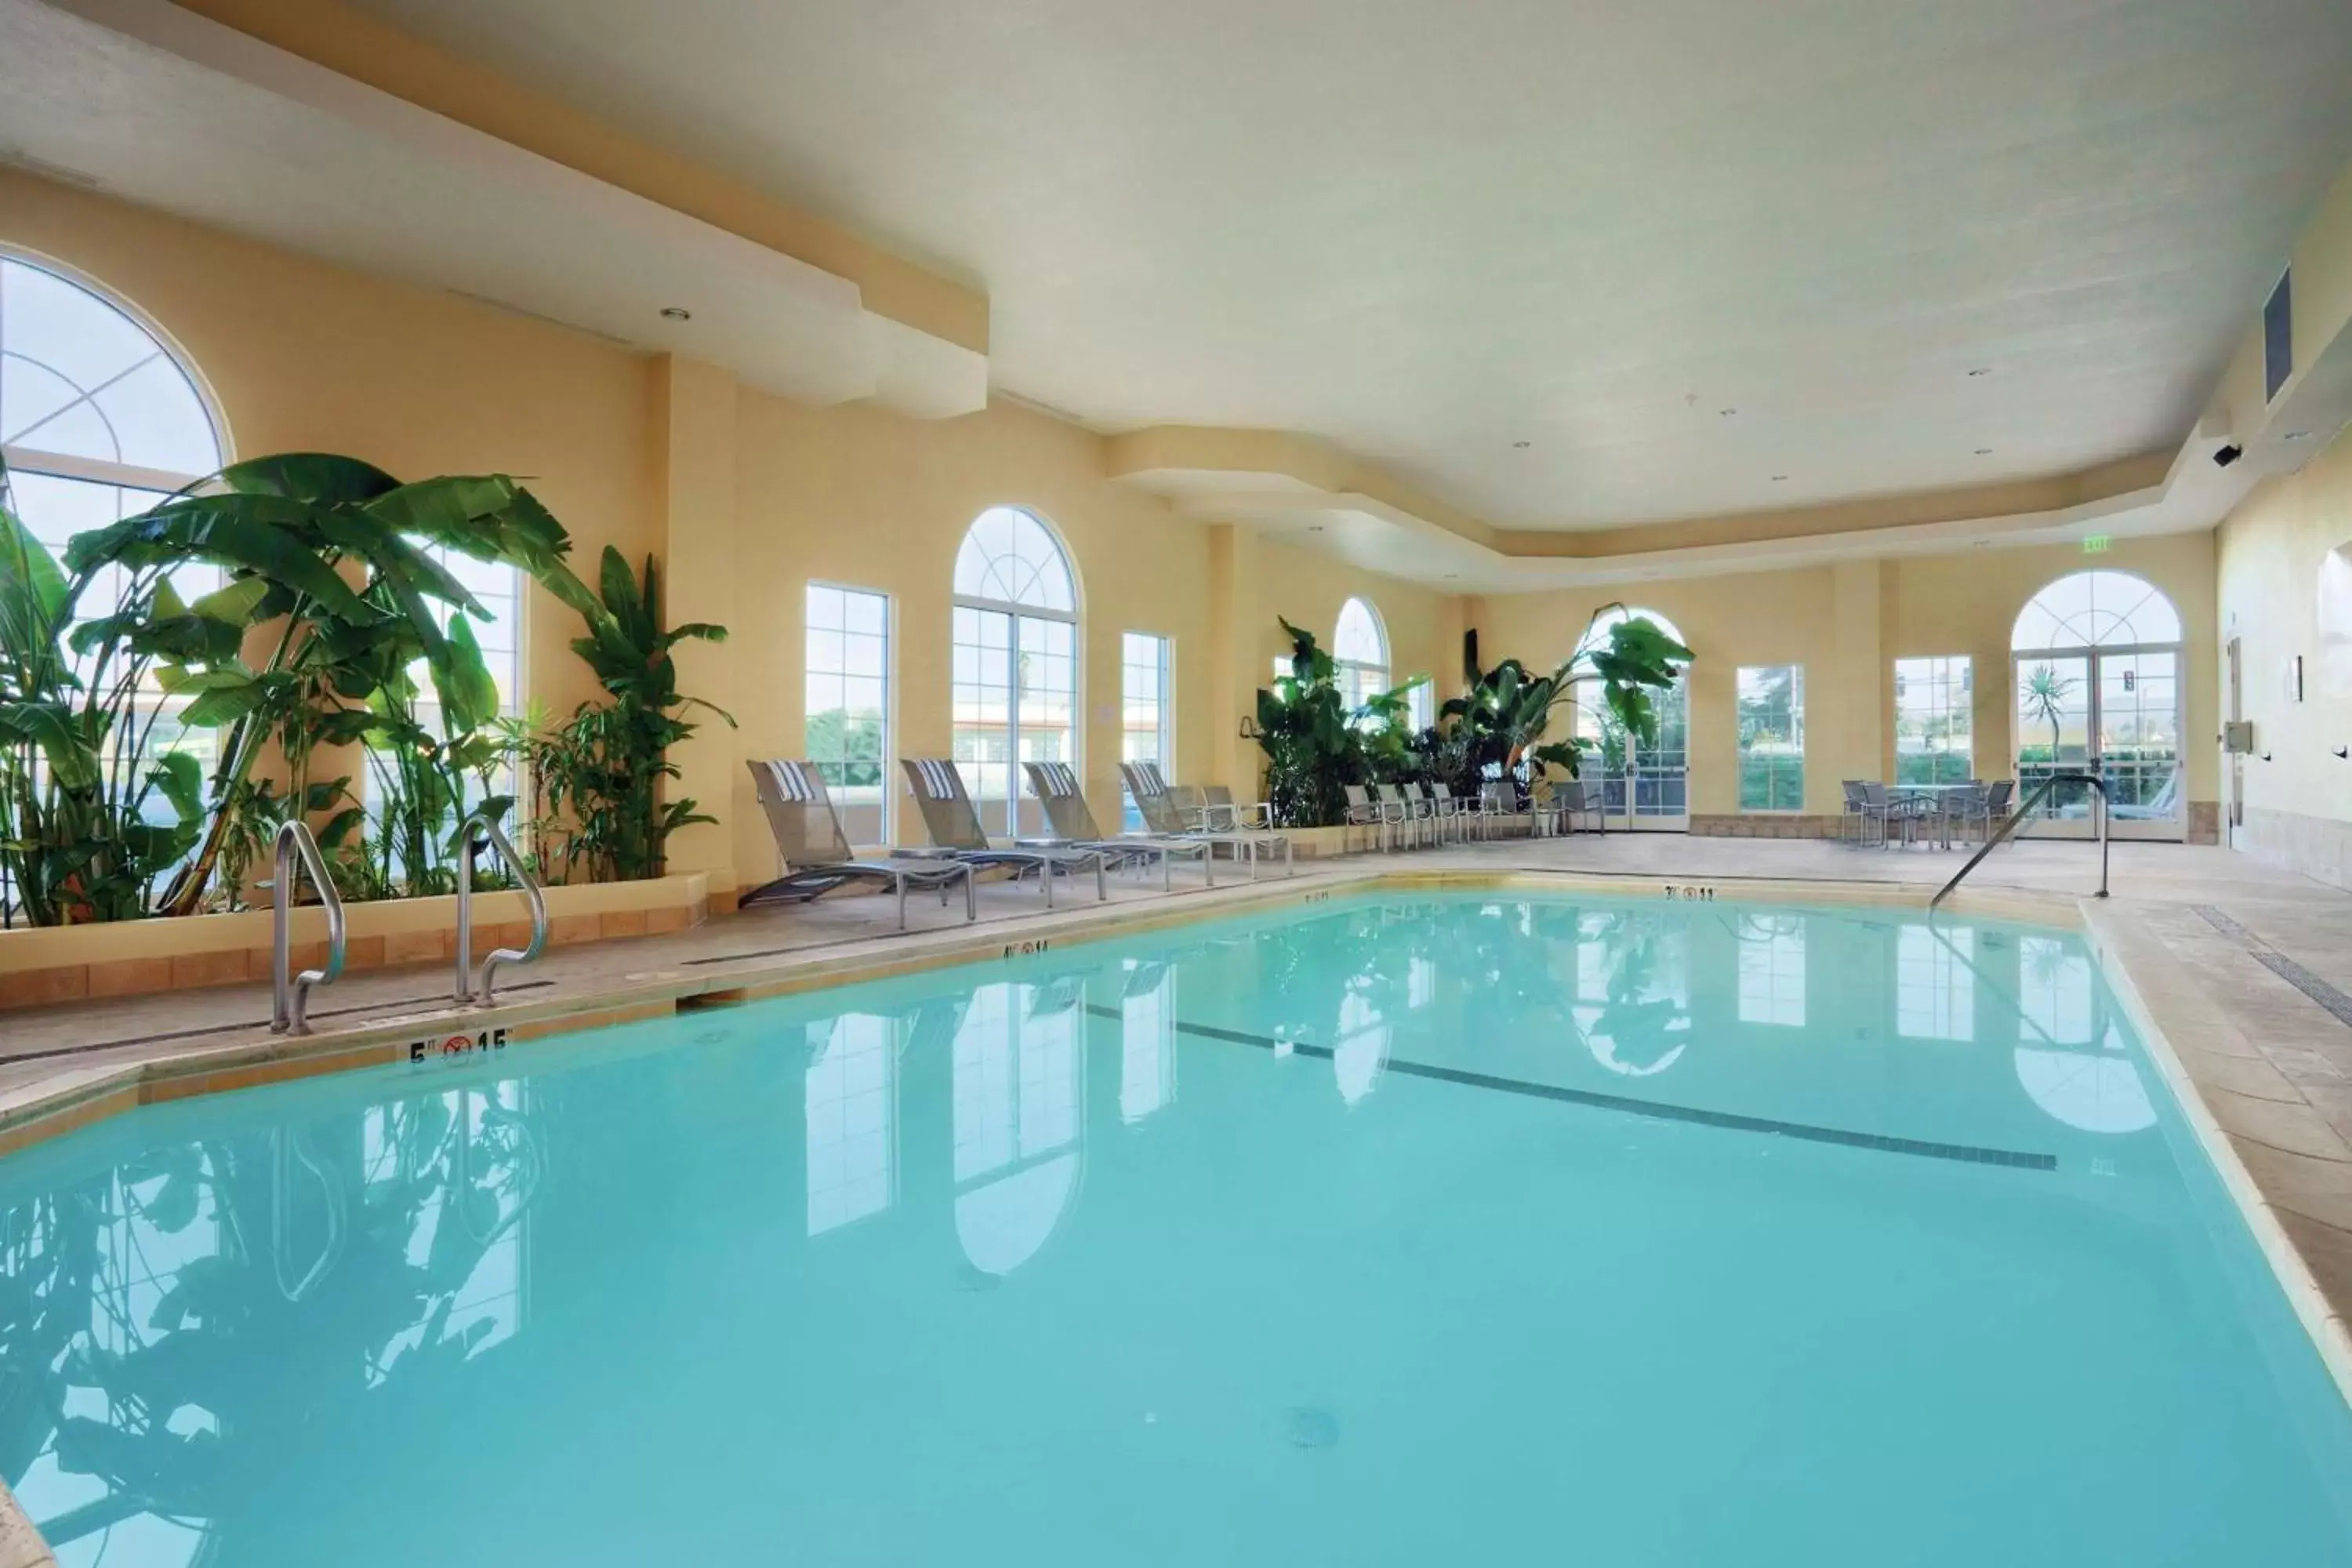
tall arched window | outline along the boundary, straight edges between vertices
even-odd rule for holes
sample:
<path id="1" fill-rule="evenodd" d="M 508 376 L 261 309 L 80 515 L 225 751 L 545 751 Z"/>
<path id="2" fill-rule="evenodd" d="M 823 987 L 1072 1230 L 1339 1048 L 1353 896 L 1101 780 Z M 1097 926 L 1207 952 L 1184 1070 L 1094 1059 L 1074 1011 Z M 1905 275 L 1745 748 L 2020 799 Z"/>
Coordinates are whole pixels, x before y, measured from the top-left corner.
<path id="1" fill-rule="evenodd" d="M 1576 734 L 1593 745 L 1582 776 L 1588 786 L 1598 783 L 1604 816 L 1622 816 L 1630 828 L 1650 830 L 1682 830 L 1688 825 L 1688 669 L 1685 665 L 1670 689 L 1652 693 L 1656 723 L 1654 741 L 1645 747 L 1620 731 L 1603 699 L 1601 680 L 1580 677 L 1574 685 Z M 1583 637 L 1589 644 L 1605 647 L 1612 626 L 1634 618 L 1646 619 L 1669 637 L 1688 647 L 1688 640 L 1670 619 L 1653 609 L 1619 607 L 1601 613 Z"/>
<path id="2" fill-rule="evenodd" d="M 1371 697 L 1390 689 L 1389 647 L 1384 626 L 1375 608 L 1365 599 L 1352 596 L 1342 605 L 1336 625 L 1331 649 L 1343 698 L 1351 710 Z"/>
<path id="3" fill-rule="evenodd" d="M 217 471 L 228 458 L 222 423 L 195 374 L 161 331 L 128 306 L 53 263 L 0 250 L 0 457 L 5 457 L 9 507 L 37 540 L 60 559 L 70 538 L 143 511 L 169 495 Z M 220 732 L 209 729 L 182 730 L 174 717 L 187 700 L 166 698 L 158 687 L 139 700 L 147 754 L 186 751 L 210 773 Z M 78 606 L 85 620 L 115 612 L 125 584 L 111 569 Z M 222 585 L 218 568 L 194 564 L 173 574 L 173 588 L 191 601 Z"/>
<path id="4" fill-rule="evenodd" d="M 2178 610 L 2161 590 L 2136 574 L 2105 570 L 2071 574 L 2045 586 L 2023 607 L 2012 628 L 2015 758 L 2021 795 L 2060 772 L 2097 773 L 2106 786 L 2111 829 L 2119 836 L 2179 838 L 2186 827 L 2181 755 L 2183 627 Z M 2046 831 L 2092 832 L 2094 806 L 2087 787 L 2061 784 L 2040 815 Z"/>
<path id="5" fill-rule="evenodd" d="M 1043 816 L 1017 763 L 1027 761 L 1078 763 L 1077 685 L 1078 598 L 1076 579 L 1062 546 L 1037 516 L 1015 507 L 994 507 L 982 513 L 967 531 L 955 563 L 952 637 L 952 750 L 986 826 L 1010 835 L 1043 830 Z"/>

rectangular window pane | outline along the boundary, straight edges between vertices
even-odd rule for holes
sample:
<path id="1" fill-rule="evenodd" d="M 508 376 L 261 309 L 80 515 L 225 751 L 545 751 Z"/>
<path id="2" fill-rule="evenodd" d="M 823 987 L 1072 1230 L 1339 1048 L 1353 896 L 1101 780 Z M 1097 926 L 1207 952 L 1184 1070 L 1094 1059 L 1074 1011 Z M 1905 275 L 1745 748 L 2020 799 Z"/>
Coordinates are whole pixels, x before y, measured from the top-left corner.
<path id="1" fill-rule="evenodd" d="M 883 594 L 813 583 L 807 588 L 804 662 L 806 759 L 815 764 L 840 816 L 844 833 L 853 846 L 875 846 L 888 842 L 892 800 L 885 763 L 888 756 L 888 598 Z"/>
<path id="2" fill-rule="evenodd" d="M 481 561 L 459 552 L 411 536 L 410 542 L 462 584 L 491 618 L 466 616 L 499 695 L 500 716 L 512 717 L 522 712 L 525 700 L 522 614 L 523 572 L 510 563 Z M 419 658 L 406 671 L 417 692 L 414 707 L 415 721 L 431 735 L 450 738 L 427 663 Z M 521 782 L 517 768 L 509 763 L 493 771 L 488 778 L 466 777 L 461 809 L 468 814 L 488 795 L 519 795 Z M 372 832 L 382 816 L 392 763 L 383 753 L 371 752 L 358 784 L 371 813 Z M 460 817 L 455 810 L 440 824 L 443 837 L 454 833 Z M 529 812 L 529 802 L 520 800 L 509 816 L 509 827 Z M 446 625 L 458 612 L 429 600 Z M 403 868 L 396 859 L 392 869 L 396 878 Z"/>
<path id="3" fill-rule="evenodd" d="M 1906 925 L 1899 931 L 1896 955 L 1896 1032 L 1906 1037 L 1966 1041 L 1973 1039 L 1973 931 L 1964 928 L 1940 932 L 1923 925 Z"/>
<path id="4" fill-rule="evenodd" d="M 1748 812 L 1797 812 L 1803 807 L 1803 701 L 1801 665 L 1780 665 L 1765 667 L 1741 667 L 1737 671 L 1740 810 Z"/>
<path id="5" fill-rule="evenodd" d="M 1738 925 L 1738 1009 L 1741 1022 L 1802 1027 L 1806 1021 L 1805 925 L 1801 918 L 1787 916 L 1743 916 Z"/>
<path id="6" fill-rule="evenodd" d="M 1969 658 L 1958 656 L 1903 658 L 1895 661 L 1895 783 L 1906 784 L 1964 783 L 1974 776 L 1972 741 L 1972 670 Z"/>
<path id="7" fill-rule="evenodd" d="M 1155 762 L 1165 774 L 1172 773 L 1172 717 L 1170 689 L 1170 658 L 1168 638 L 1129 631 L 1122 638 L 1122 762 Z M 1131 799 L 1126 802 L 1123 822 L 1128 830 L 1140 829 L 1145 824 Z"/>

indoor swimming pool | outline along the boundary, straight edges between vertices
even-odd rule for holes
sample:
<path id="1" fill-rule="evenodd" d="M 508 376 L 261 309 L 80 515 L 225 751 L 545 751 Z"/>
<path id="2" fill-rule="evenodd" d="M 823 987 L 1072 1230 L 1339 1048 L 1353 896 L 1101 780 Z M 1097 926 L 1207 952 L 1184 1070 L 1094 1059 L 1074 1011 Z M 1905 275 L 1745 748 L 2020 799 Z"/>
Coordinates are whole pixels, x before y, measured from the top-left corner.
<path id="1" fill-rule="evenodd" d="M 1889 910 L 1544 896 L 1385 894 L 1328 901 L 518 1047 L 143 1109 L 0 1161 L 0 1471 L 67 1565 L 148 1568 L 773 1563 L 1009 1564 L 1510 1563 L 2003 1565 L 2352 1563 L 2352 1418 L 2217 1176 L 2074 934 Z"/>

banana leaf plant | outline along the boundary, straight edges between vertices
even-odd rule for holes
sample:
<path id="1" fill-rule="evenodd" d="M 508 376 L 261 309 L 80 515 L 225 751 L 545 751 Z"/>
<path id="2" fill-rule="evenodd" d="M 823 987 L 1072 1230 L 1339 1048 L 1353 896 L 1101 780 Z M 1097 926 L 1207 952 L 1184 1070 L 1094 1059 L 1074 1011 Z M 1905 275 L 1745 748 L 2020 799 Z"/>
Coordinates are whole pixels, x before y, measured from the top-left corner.
<path id="1" fill-rule="evenodd" d="M 530 492 L 506 475 L 443 477 L 407 484 L 361 460 L 326 454 L 284 454 L 237 464 L 138 516 L 72 540 L 66 566 L 82 575 L 117 567 L 135 574 L 203 561 L 225 569 L 244 630 L 262 631 L 259 658 L 208 644 L 203 659 L 166 665 L 157 672 L 163 693 L 190 699 L 179 723 L 221 730 L 217 763 L 203 794 L 201 837 L 163 893 L 158 912 L 189 914 L 200 909 L 236 816 L 228 807 L 248 786 L 264 751 L 274 740 L 292 769 L 292 795 L 310 798 L 311 756 L 320 747 L 358 743 L 409 749 L 446 773 L 445 741 L 481 731 L 496 712 L 495 689 L 466 618 L 488 619 L 488 612 L 426 548 L 440 545 L 481 560 L 514 563 L 565 603 L 583 609 L 594 601 L 565 563 L 569 537 Z M 413 721 L 416 689 L 407 671 L 421 660 L 437 694 L 445 733 L 428 735 Z M 328 828 L 339 839 L 355 828 L 354 802 Z"/>
<path id="2" fill-rule="evenodd" d="M 194 847 L 203 828 L 202 769 L 198 758 L 176 748 L 154 697 L 173 679 L 206 679 L 233 661 L 256 597 L 236 584 L 186 603 L 170 578 L 176 560 L 58 561 L 16 516 L 0 468 L 0 911 L 41 926 L 127 919 L 146 913 L 154 882 Z M 81 618 L 104 588 L 111 595 L 103 615 Z"/>
<path id="3" fill-rule="evenodd" d="M 1376 777 L 1376 756 L 1402 733 L 1411 682 L 1377 695 L 1350 710 L 1339 685 L 1336 663 L 1312 633 L 1282 618 L 1279 623 L 1293 645 L 1290 671 L 1257 692 L 1256 737 L 1266 760 L 1265 794 L 1277 823 L 1296 826 L 1328 826 L 1344 821 L 1346 787 Z"/>
<path id="4" fill-rule="evenodd" d="M 1481 776 L 1515 775 L 1552 764 L 1576 777 L 1588 741 L 1576 737 L 1546 741 L 1555 709 L 1579 704 L 1578 683 L 1597 684 L 1607 713 L 1602 721 L 1648 742 L 1656 737 L 1656 710 L 1651 692 L 1672 688 L 1692 653 L 1645 617 L 1624 616 L 1622 604 L 1596 610 L 1572 654 L 1549 675 L 1536 673 L 1514 658 L 1487 669 L 1480 668 L 1475 630 L 1465 634 L 1465 694 L 1445 702 L 1440 710 L 1441 729 L 1451 720 L 1466 742 L 1466 761 Z M 1613 610 L 1621 616 L 1603 628 L 1602 617 Z"/>
<path id="5" fill-rule="evenodd" d="M 598 601 L 583 612 L 588 633 L 570 645 L 594 672 L 610 700 L 603 704 L 584 703 L 555 731 L 532 736 L 528 753 L 534 793 L 534 832 L 544 869 L 564 877 L 583 871 L 593 880 L 636 879 L 664 875 L 668 837 L 687 826 L 715 822 L 692 797 L 664 800 L 663 784 L 681 775 L 667 753 L 699 728 L 684 715 L 699 708 L 734 727 L 731 714 L 679 692 L 673 650 L 681 641 L 724 641 L 727 628 L 704 622 L 665 628 L 656 567 L 649 556 L 637 576 L 619 552 L 608 545 L 600 561 Z"/>

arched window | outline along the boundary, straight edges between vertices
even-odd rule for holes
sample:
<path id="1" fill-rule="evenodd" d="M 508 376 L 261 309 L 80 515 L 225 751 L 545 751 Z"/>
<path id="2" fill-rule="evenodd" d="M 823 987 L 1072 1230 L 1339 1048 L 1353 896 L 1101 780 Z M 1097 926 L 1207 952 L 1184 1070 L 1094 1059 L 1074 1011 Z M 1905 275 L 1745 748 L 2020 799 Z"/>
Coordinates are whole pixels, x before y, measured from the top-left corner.
<path id="1" fill-rule="evenodd" d="M 194 373 L 161 330 L 95 286 L 47 261 L 0 250 L 0 457 L 5 457 L 7 503 L 29 531 L 58 558 L 72 536 L 115 523 L 216 472 L 228 458 L 223 426 Z M 153 688 L 138 700 L 147 755 L 186 751 L 209 773 L 215 763 L 219 731 L 181 729 L 174 717 L 186 704 Z M 83 619 L 99 619 L 116 611 L 126 583 L 110 568 L 77 606 Z M 221 586 L 222 573 L 210 565 L 192 565 L 173 573 L 173 585 L 184 599 L 193 600 Z"/>
<path id="2" fill-rule="evenodd" d="M 2089 571 L 2059 578 L 2032 597 L 2012 626 L 2012 650 L 2067 650 L 2137 646 L 2177 646 L 2182 639 L 2182 621 L 2169 599 L 2157 586 L 2136 575 L 2116 571 Z"/>
<path id="3" fill-rule="evenodd" d="M 1042 815 L 1018 763 L 1030 761 L 1077 763 L 1077 645 L 1079 624 L 1077 585 L 1065 550 L 1041 520 L 1021 508 L 994 507 L 981 514 L 964 536 L 955 564 L 952 638 L 953 755 L 987 826 L 1009 834 L 1043 830 Z"/>
<path id="4" fill-rule="evenodd" d="M 1621 733 L 1602 697 L 1602 682 L 1588 676 L 1576 680 L 1574 721 L 1577 736 L 1591 743 L 1597 768 L 1589 763 L 1584 776 L 1588 785 L 1597 783 L 1605 816 L 1623 816 L 1633 828 L 1674 829 L 1686 826 L 1688 807 L 1688 670 L 1685 665 L 1670 689 L 1651 693 L 1657 724 L 1654 742 L 1643 748 Z M 1631 619 L 1645 619 L 1678 643 L 1689 646 L 1688 640 L 1671 619 L 1652 609 L 1614 607 L 1601 613 L 1581 637 L 1586 646 L 1605 647 L 1612 627 Z"/>
<path id="5" fill-rule="evenodd" d="M 131 510 L 144 509 L 153 492 L 167 493 L 222 467 L 226 444 L 215 412 L 190 368 L 157 329 L 89 284 L 27 258 L 0 253 L 0 449 L 16 473 L 142 492 L 123 499 Z M 19 505 L 34 510 L 54 492 L 37 485 Z"/>
<path id="6" fill-rule="evenodd" d="M 2155 584 L 2129 573 L 2103 570 L 2071 574 L 2046 585 L 2025 605 L 2013 625 L 2014 738 L 2019 793 L 2023 795 L 2055 773 L 2094 772 L 2105 782 L 2110 828 L 2121 837 L 2179 838 L 2186 832 L 2181 762 L 2183 624 L 2175 605 Z M 2095 808 L 2086 786 L 2062 780 L 2039 815 L 2045 830 L 2088 834 L 2095 824 Z"/>
<path id="7" fill-rule="evenodd" d="M 1344 701 L 1352 709 L 1390 688 L 1389 647 L 1384 627 L 1375 608 L 1365 599 L 1350 596 L 1340 608 L 1333 637 L 1332 653 Z"/>

